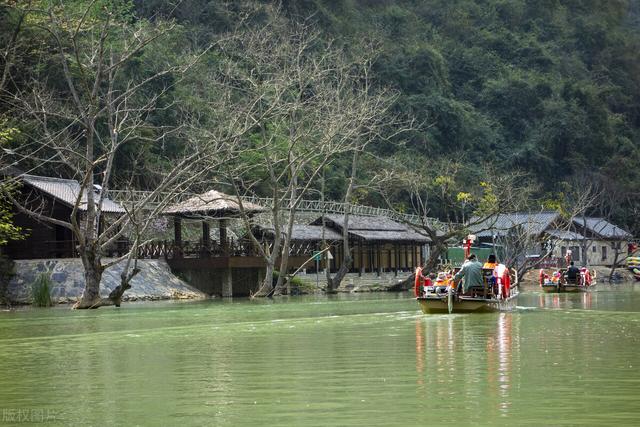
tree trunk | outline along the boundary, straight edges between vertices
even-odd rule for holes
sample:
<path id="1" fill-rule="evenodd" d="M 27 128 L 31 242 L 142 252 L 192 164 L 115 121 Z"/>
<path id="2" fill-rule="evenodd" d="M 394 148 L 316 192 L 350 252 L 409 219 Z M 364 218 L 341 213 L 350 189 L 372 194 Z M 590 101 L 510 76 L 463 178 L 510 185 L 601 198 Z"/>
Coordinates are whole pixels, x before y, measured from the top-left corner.
<path id="1" fill-rule="evenodd" d="M 336 290 L 340 285 L 342 281 L 348 272 L 352 264 L 353 260 L 350 255 L 344 255 L 343 262 L 339 269 L 333 278 L 331 278 L 329 273 L 327 273 L 327 293 L 335 293 Z"/>
<path id="2" fill-rule="evenodd" d="M 98 257 L 91 253 L 85 253 L 81 255 L 82 262 L 84 269 L 85 287 L 81 298 L 76 303 L 73 308 L 76 309 L 81 309 L 96 308 L 102 305 L 100 295 L 100 286 L 103 270 L 99 257 Z M 81 253 L 88 250 L 86 248 L 81 250 Z"/>
<path id="3" fill-rule="evenodd" d="M 610 272 L 608 277 L 608 281 L 611 283 L 612 280 L 615 272 L 618 267 L 618 265 L 620 261 L 621 248 L 618 248 L 617 243 L 614 244 L 616 244 L 615 248 L 614 246 L 615 254 L 613 262 L 611 266 Z"/>
<path id="4" fill-rule="evenodd" d="M 447 249 L 447 245 L 445 245 L 443 241 L 436 240 L 435 244 L 429 254 L 429 257 L 424 265 L 422 266 L 424 270 L 430 272 L 434 272 L 438 268 L 440 256 L 446 253 Z"/>
<path id="5" fill-rule="evenodd" d="M 273 285 L 273 281 L 274 263 L 271 259 L 267 261 L 265 277 L 262 284 L 256 293 L 251 295 L 252 298 L 257 297 L 266 297 L 271 295 L 274 290 Z"/>
<path id="6" fill-rule="evenodd" d="M 439 266 L 439 259 L 440 255 L 446 253 L 448 247 L 443 240 L 438 239 L 434 239 L 435 243 L 434 246 L 430 252 L 429 257 L 422 267 L 422 269 L 429 273 L 436 272 Z M 415 270 L 408 278 L 396 285 L 401 288 L 409 288 L 412 286 L 415 279 Z"/>

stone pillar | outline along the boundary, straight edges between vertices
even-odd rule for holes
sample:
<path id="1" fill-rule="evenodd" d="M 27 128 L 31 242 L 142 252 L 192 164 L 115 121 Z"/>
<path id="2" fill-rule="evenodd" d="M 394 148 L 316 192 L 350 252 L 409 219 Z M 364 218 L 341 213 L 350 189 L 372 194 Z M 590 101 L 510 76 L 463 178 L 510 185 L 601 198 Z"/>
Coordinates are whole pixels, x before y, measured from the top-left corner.
<path id="1" fill-rule="evenodd" d="M 232 269 L 230 268 L 225 268 L 222 272 L 222 292 L 221 290 L 222 297 L 233 297 L 233 291 L 232 284 L 233 280 Z"/>

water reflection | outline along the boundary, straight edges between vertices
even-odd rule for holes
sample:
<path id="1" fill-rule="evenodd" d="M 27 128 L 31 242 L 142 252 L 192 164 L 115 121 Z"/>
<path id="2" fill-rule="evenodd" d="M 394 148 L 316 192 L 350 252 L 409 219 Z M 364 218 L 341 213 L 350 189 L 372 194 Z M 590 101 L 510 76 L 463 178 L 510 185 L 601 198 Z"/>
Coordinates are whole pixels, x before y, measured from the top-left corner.
<path id="1" fill-rule="evenodd" d="M 519 350 L 519 331 L 517 325 L 518 318 L 516 313 L 497 313 L 488 315 L 470 316 L 457 316 L 421 317 L 416 320 L 415 332 L 417 383 L 422 399 L 451 399 L 455 402 L 461 402 L 468 409 L 483 412 L 490 410 L 496 415 L 508 415 L 512 405 L 513 376 L 518 374 L 520 365 L 514 364 L 514 356 Z"/>

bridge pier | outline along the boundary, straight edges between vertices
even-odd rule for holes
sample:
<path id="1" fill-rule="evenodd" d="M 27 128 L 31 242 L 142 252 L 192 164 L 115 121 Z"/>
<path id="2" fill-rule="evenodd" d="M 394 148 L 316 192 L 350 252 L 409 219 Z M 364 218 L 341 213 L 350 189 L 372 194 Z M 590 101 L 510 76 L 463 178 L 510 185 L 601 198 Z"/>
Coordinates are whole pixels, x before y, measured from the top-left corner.
<path id="1" fill-rule="evenodd" d="M 233 273 L 231 268 L 226 268 L 221 271 L 221 296 L 224 298 L 233 296 Z"/>

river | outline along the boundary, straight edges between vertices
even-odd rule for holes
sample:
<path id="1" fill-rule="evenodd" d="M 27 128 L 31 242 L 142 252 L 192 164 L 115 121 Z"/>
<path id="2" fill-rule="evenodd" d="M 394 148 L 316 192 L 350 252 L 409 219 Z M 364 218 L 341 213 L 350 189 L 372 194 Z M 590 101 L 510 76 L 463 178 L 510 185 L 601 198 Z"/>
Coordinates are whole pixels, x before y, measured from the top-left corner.
<path id="1" fill-rule="evenodd" d="M 640 418 L 640 285 L 598 285 L 598 292 L 556 295 L 527 292 L 520 295 L 516 311 L 470 315 L 422 315 L 410 294 L 369 294 L 254 301 L 248 300 L 126 304 L 121 309 L 105 308 L 93 311 L 72 311 L 65 308 L 0 311 L 0 425 L 16 425 L 275 426 L 550 425 L 565 426 L 638 425 Z"/>

